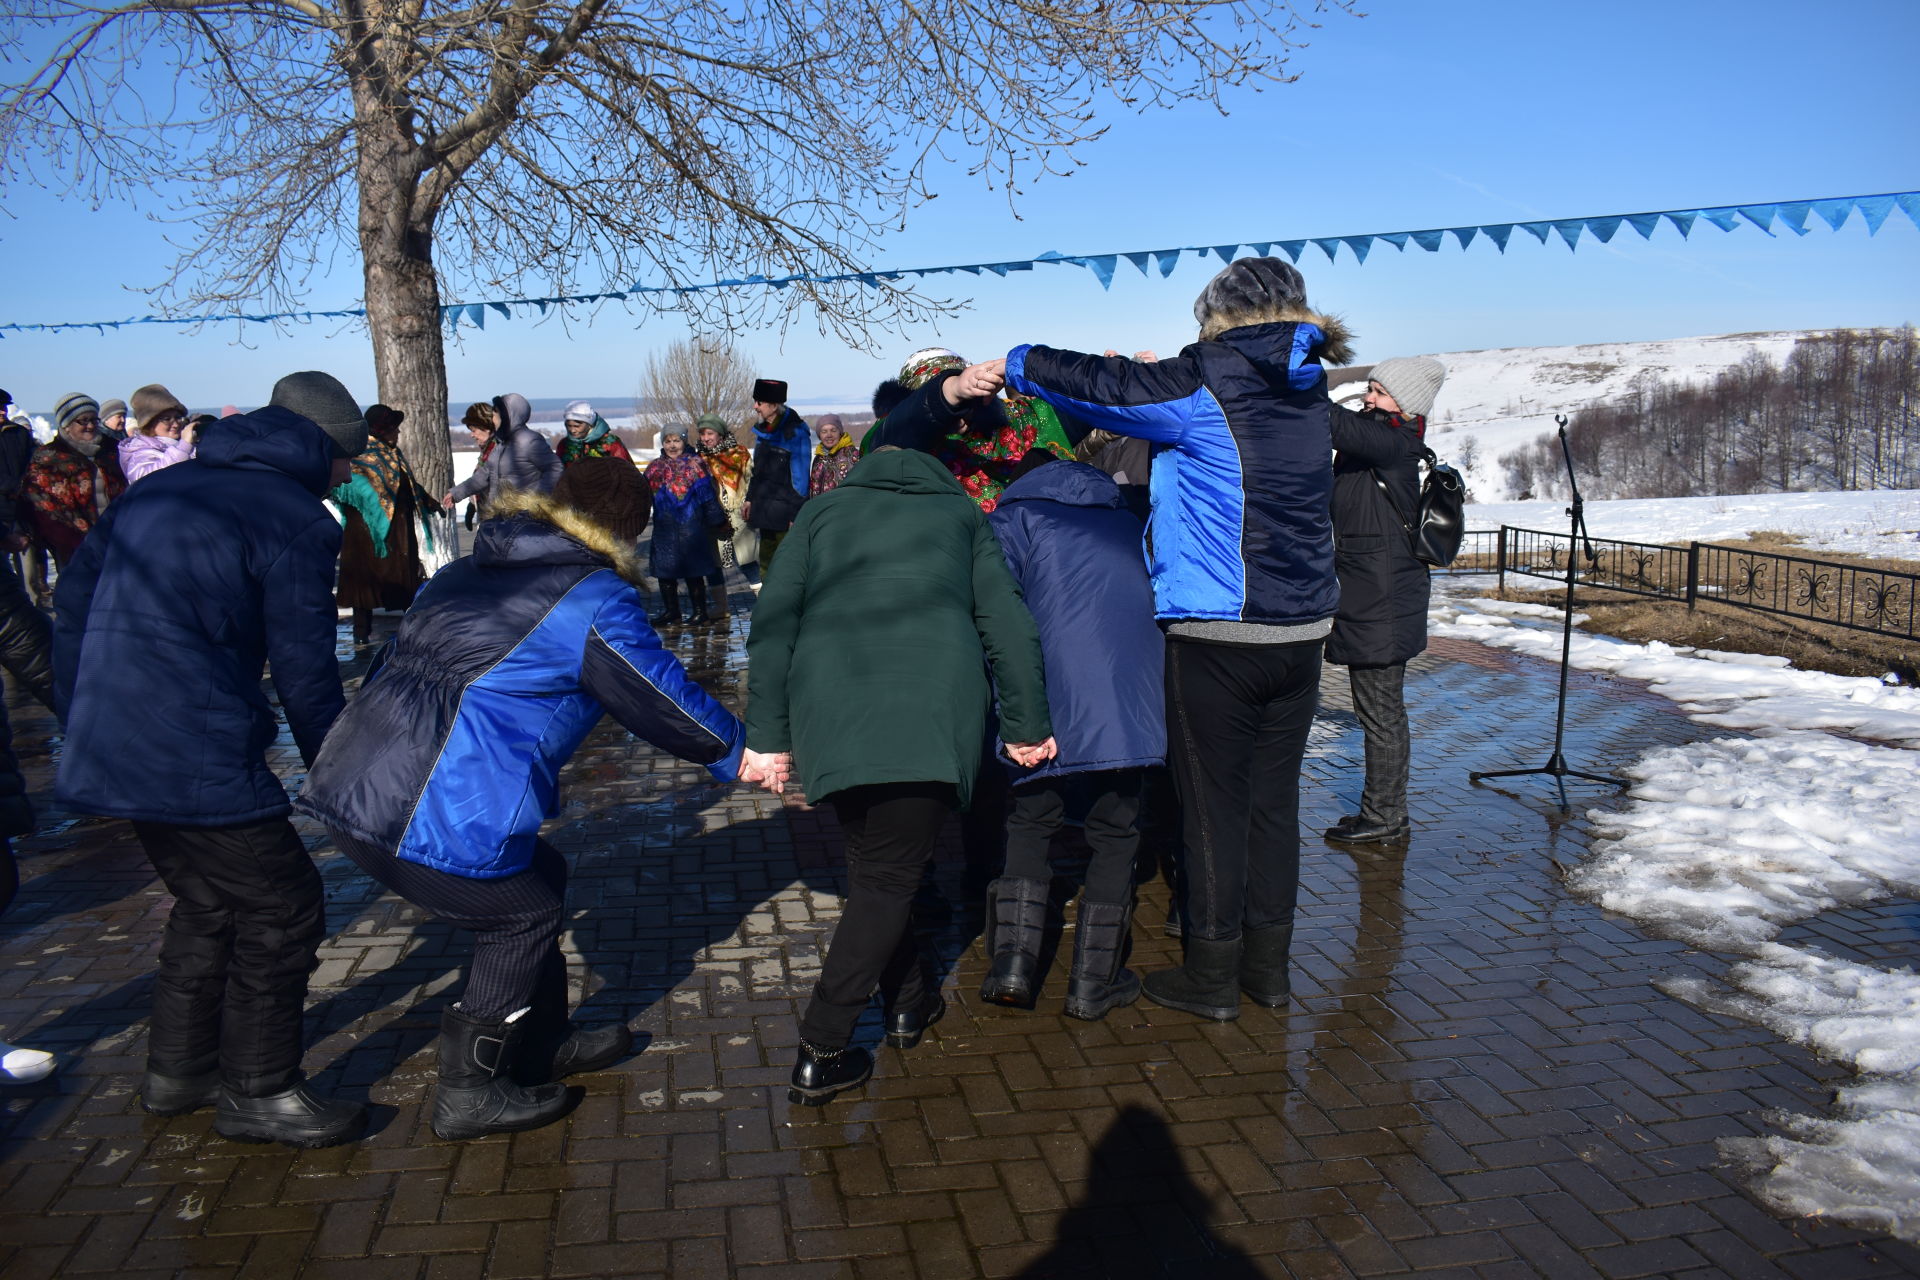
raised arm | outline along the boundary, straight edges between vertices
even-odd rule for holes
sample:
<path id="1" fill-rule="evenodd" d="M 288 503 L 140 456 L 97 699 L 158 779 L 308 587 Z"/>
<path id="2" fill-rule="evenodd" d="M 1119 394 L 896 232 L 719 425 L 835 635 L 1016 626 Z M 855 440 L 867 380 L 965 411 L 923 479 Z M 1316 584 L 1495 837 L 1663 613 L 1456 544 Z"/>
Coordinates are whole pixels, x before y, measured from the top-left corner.
<path id="1" fill-rule="evenodd" d="M 1151 363 L 1026 345 L 1011 350 L 1004 363 L 1008 389 L 1042 399 L 1059 411 L 1075 443 L 1094 427 L 1165 444 L 1180 444 L 1196 417 L 1220 414 L 1219 406 L 1201 380 L 1197 364 L 1187 357 L 1176 357 Z"/>

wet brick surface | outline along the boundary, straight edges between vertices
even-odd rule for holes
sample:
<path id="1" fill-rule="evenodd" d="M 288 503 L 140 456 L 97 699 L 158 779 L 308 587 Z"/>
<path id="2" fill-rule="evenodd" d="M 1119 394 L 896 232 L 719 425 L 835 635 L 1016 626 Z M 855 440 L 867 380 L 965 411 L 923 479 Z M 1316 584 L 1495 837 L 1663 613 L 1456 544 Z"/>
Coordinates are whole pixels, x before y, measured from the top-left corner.
<path id="1" fill-rule="evenodd" d="M 882 1049 L 871 1087 L 816 1112 L 786 1102 L 796 1017 L 836 917 L 842 881 L 832 817 L 730 788 L 603 727 L 577 758 L 552 838 L 574 858 L 568 948 L 585 1018 L 630 1018 L 643 1048 L 626 1064 L 583 1080 L 588 1097 L 566 1122 L 534 1133 L 447 1145 L 424 1123 L 437 1012 L 456 994 L 465 941 L 373 887 L 330 848 L 318 847 L 335 931 L 313 980 L 308 1066 L 321 1083 L 374 1103 L 374 1133 L 362 1143 L 311 1153 L 233 1144 L 212 1135 L 208 1115 L 151 1119 L 136 1104 L 150 968 L 167 903 L 124 824 L 73 820 L 50 803 L 51 721 L 37 707 L 11 702 L 43 829 L 20 844 L 26 886 L 0 933 L 0 1030 L 64 1056 L 54 1081 L 0 1096 L 0 1273 L 5 1276 L 386 1277 L 755 1276 L 1175 1276 L 1788 1277 L 1811 1280 L 1920 1274 L 1920 1251 L 1854 1230 L 1771 1216 L 1719 1164 L 1716 1139 L 1764 1132 L 1767 1109 L 1818 1110 L 1843 1073 L 1757 1028 L 1699 1012 L 1654 990 L 1658 976 L 1717 973 L 1724 965 L 1568 898 L 1555 869 L 1582 856 L 1600 789 L 1576 784 L 1574 817 L 1558 814 L 1545 779 L 1471 788 L 1466 771 L 1543 763 L 1553 732 L 1550 668 L 1450 641 L 1419 661 L 1408 685 L 1415 722 L 1415 838 L 1403 856 L 1306 843 L 1293 1007 L 1216 1026 L 1142 1003 L 1092 1025 L 1062 1017 L 1063 953 L 1034 1012 L 983 1007 L 973 998 L 984 967 L 951 833 L 936 870 L 949 909 L 931 912 L 952 1002 L 947 1018 L 911 1053 Z M 1568 753 L 1575 768 L 1602 768 L 1704 731 L 1634 685 L 1575 676 Z M 1330 671 L 1303 790 L 1304 823 L 1317 832 L 1357 795 L 1359 739 L 1339 671 Z M 1811 921 L 1800 939 L 1880 962 L 1913 955 L 1914 903 Z M 739 703 L 742 618 L 729 634 L 681 635 L 679 650 L 716 692 Z M 1135 930 L 1137 967 L 1169 964 L 1164 885 L 1146 886 Z"/>

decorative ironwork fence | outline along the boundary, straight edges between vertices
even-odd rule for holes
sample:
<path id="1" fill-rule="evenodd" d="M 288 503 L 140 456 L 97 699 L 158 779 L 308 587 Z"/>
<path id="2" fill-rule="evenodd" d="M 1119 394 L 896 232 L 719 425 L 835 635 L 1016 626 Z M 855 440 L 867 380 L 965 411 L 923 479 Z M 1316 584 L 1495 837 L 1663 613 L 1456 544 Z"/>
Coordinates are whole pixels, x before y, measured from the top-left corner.
<path id="1" fill-rule="evenodd" d="M 1596 561 L 1588 563 L 1582 550 L 1576 561 L 1577 584 L 1655 598 L 1683 601 L 1691 608 L 1700 600 L 1811 622 L 1909 639 L 1920 639 L 1920 572 L 1887 570 L 1749 549 L 1694 542 L 1675 546 L 1590 538 Z M 1503 585 L 1508 573 L 1565 582 L 1570 535 L 1503 525 L 1498 531 L 1471 531 L 1451 572 L 1497 572 Z M 1485 545 L 1493 543 L 1492 566 L 1486 564 Z M 1476 551 L 1470 564 L 1467 549 Z"/>

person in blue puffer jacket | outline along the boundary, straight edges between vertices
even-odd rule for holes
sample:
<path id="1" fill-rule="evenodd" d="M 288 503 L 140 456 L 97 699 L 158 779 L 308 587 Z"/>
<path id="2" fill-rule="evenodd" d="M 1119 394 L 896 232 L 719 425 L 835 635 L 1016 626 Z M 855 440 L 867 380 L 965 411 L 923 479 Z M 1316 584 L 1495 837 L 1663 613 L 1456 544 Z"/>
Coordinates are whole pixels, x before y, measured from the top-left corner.
<path id="1" fill-rule="evenodd" d="M 568 1018 L 566 965 L 559 946 L 567 871 L 564 855 L 537 836 L 542 822 L 557 811 L 559 771 L 604 713 L 660 749 L 705 766 L 720 781 L 764 779 L 738 720 L 693 683 L 648 624 L 632 549 L 586 516 L 541 494 L 502 491 L 476 534 L 473 552 L 429 580 L 321 748 L 296 807 L 325 825 L 342 851 L 370 875 L 420 908 L 477 934 L 463 995 L 443 1015 L 432 1129 L 445 1140 L 536 1128 L 562 1116 L 575 1100 L 557 1079 L 608 1065 L 627 1053 L 632 1037 L 624 1025 L 584 1030 Z"/>
<path id="2" fill-rule="evenodd" d="M 1276 1008 L 1289 998 L 1287 966 L 1298 889 L 1298 776 L 1316 703 L 1322 653 L 1339 601 L 1330 510 L 1333 474 L 1325 364 L 1350 360 L 1348 335 L 1339 322 L 1308 309 L 1302 275 L 1281 258 L 1233 261 L 1210 281 L 1194 305 L 1200 340 L 1170 359 L 1149 362 L 1025 346 L 1012 350 L 999 369 L 1009 390 L 1043 398 L 1081 431 L 1099 428 L 1152 442 L 1149 550 L 1157 613 L 1167 632 L 1166 689 L 1170 755 L 1184 810 L 1185 964 L 1146 977 L 1143 990 L 1158 1003 L 1220 1021 L 1236 1018 L 1240 993 Z"/>
<path id="3" fill-rule="evenodd" d="M 989 519 L 1040 635 L 1057 755 L 1030 770 L 1010 765 L 1012 801 L 1007 822 L 1005 873 L 989 886 L 986 947 L 992 963 L 981 990 L 982 1000 L 1003 1005 L 1029 1005 L 1033 997 L 1049 899 L 1049 845 L 1070 807 L 1084 814 L 1083 832 L 1092 857 L 1074 927 L 1074 947 L 1066 1013 L 1092 1021 L 1137 998 L 1141 980 L 1127 968 L 1142 769 L 1164 763 L 1166 748 L 1162 682 L 1163 638 L 1155 622 L 1153 591 L 1140 552 L 1140 529 L 1113 479 L 1096 468 L 1036 450 L 1028 454 Z"/>
<path id="4" fill-rule="evenodd" d="M 367 446 L 366 422 L 346 387 L 322 372 L 281 378 L 267 407 L 209 424 L 193 458 L 157 471 L 109 507 L 61 573 L 55 597 L 55 703 L 66 729 L 56 793 L 72 811 L 128 819 L 173 900 L 160 946 L 141 1102 L 147 1111 L 170 1116 L 214 1105 L 216 1132 L 238 1140 L 323 1146 L 349 1139 L 364 1123 L 364 1107 L 315 1093 L 301 1077 L 303 1006 L 324 927 L 324 898 L 319 874 L 289 815 L 288 797 L 268 758 L 278 727 L 261 679 L 269 663 L 275 693 L 302 759 L 311 762 L 342 706 L 333 579 L 343 532 L 321 497 L 348 477 L 350 459 Z"/>

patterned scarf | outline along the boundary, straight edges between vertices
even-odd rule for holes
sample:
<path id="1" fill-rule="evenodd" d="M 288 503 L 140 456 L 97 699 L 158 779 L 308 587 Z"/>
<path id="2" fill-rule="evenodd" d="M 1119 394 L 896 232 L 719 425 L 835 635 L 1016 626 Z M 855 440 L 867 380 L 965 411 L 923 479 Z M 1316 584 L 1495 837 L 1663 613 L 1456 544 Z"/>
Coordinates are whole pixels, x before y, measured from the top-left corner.
<path id="1" fill-rule="evenodd" d="M 1017 476 L 1018 464 L 1035 447 L 1045 447 L 1061 458 L 1071 458 L 1074 451 L 1057 416 L 1047 403 L 1016 393 L 1007 393 L 1004 398 L 1005 421 L 996 425 L 970 423 L 955 429 L 934 447 L 933 455 L 945 465 L 983 512 L 992 512 L 1005 489 Z M 915 391 L 943 371 L 965 369 L 965 359 L 949 351 L 920 352 L 902 368 L 898 381 Z"/>
<path id="2" fill-rule="evenodd" d="M 717 427 L 720 437 L 718 444 L 710 448 L 704 445 L 699 446 L 698 454 L 706 463 L 716 483 L 727 490 L 738 492 L 741 488 L 752 457 L 747 449 L 738 443 L 733 436 L 730 428 Z"/>
<path id="3" fill-rule="evenodd" d="M 351 461 L 351 475 L 348 481 L 332 490 L 329 496 L 343 511 L 350 508 L 360 512 L 368 527 L 377 556 L 384 557 L 398 496 L 415 482 L 399 447 L 370 436 L 365 450 Z M 427 549 L 432 550 L 431 525 L 425 523 Z"/>
<path id="4" fill-rule="evenodd" d="M 610 426 L 603 418 L 596 414 L 593 424 L 584 437 L 576 438 L 568 432 L 560 442 L 557 451 L 563 463 L 570 464 L 584 458 L 611 456 L 609 441 L 613 438 Z"/>
<path id="5" fill-rule="evenodd" d="M 650 463 L 646 469 L 646 477 L 655 494 L 670 493 L 678 504 L 684 502 L 689 492 L 700 480 L 710 478 L 705 462 L 695 453 L 687 452 L 674 459 L 663 455 Z"/>

